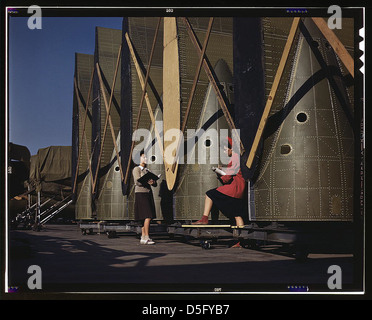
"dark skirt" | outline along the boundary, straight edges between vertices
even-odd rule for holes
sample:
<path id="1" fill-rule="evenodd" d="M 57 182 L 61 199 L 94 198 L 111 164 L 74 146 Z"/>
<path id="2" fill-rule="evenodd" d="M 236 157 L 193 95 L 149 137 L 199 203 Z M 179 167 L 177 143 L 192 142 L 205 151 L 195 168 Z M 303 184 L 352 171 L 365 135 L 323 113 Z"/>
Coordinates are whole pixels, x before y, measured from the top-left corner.
<path id="1" fill-rule="evenodd" d="M 154 201 L 152 192 L 144 193 L 136 192 L 135 195 L 135 199 L 134 210 L 135 220 L 140 221 L 142 221 L 148 218 L 152 218 L 150 219 L 156 218 L 156 214 Z"/>
<path id="2" fill-rule="evenodd" d="M 216 188 L 210 190 L 205 193 L 213 202 L 214 207 L 218 209 L 224 215 L 228 218 L 232 219 L 238 216 L 242 217 L 244 219 L 245 215 L 245 211 L 244 200 L 231 197 L 224 194 L 216 190 Z"/>

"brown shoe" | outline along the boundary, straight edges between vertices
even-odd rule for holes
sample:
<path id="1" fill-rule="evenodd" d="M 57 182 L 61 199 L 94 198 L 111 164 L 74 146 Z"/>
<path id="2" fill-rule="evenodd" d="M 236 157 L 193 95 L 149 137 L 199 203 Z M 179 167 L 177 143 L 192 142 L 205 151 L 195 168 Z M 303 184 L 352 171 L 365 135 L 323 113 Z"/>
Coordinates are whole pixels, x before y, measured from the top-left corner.
<path id="1" fill-rule="evenodd" d="M 192 223 L 194 225 L 207 225 L 208 223 L 208 218 L 207 216 L 203 216 L 200 220 L 197 221 Z"/>

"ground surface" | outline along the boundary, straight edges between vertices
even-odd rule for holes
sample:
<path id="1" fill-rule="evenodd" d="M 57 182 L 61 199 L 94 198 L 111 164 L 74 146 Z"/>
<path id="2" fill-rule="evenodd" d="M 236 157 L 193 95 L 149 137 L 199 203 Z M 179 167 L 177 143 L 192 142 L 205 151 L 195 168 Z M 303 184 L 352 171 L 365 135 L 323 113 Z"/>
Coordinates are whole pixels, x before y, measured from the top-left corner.
<path id="1" fill-rule="evenodd" d="M 19 291 L 27 291 L 27 281 L 31 275 L 26 272 L 30 265 L 39 265 L 42 271 L 42 289 L 46 292 L 161 292 L 175 291 L 182 292 L 215 292 L 287 291 L 295 286 L 305 286 L 309 291 L 328 290 L 327 283 L 330 276 L 327 272 L 329 265 L 339 265 L 342 270 L 342 281 L 344 288 L 353 283 L 353 255 L 349 254 L 310 253 L 306 262 L 297 262 L 294 257 L 282 251 L 276 246 L 266 246 L 258 250 L 244 248 L 236 249 L 230 248 L 235 239 L 221 239 L 208 250 L 202 249 L 197 239 L 186 243 L 180 238 L 172 239 L 166 234 L 152 235 L 157 245 L 149 246 L 140 245 L 134 234 L 122 234 L 115 238 L 108 238 L 106 234 L 83 235 L 78 225 L 59 225 L 48 224 L 39 232 L 28 230 L 11 230 L 9 236 L 9 252 L 8 285 L 14 287 Z"/>

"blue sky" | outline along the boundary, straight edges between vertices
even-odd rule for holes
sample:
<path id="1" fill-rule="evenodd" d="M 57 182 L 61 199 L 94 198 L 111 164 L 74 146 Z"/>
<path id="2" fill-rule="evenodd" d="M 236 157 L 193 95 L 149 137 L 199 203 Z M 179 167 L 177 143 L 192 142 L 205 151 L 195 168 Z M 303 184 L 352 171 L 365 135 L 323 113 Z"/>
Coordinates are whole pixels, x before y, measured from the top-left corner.
<path id="1" fill-rule="evenodd" d="M 121 29 L 122 18 L 80 17 L 42 17 L 42 29 L 30 30 L 27 26 L 27 17 L 9 17 L 9 27 L 8 31 L 9 51 L 9 142 L 26 146 L 30 151 L 32 155 L 37 153 L 38 149 L 50 146 L 71 146 L 74 61 L 75 52 L 93 54 L 95 43 L 95 27 L 100 26 L 110 28 Z"/>

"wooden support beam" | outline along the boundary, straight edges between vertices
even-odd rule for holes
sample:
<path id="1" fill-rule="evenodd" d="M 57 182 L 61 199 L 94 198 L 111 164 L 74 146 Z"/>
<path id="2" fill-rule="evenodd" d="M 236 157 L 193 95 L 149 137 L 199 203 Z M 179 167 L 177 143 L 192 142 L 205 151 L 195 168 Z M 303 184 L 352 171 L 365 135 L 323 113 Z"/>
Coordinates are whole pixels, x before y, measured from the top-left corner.
<path id="1" fill-rule="evenodd" d="M 343 63 L 354 79 L 354 61 L 353 59 L 346 49 L 342 43 L 335 34 L 328 26 L 324 19 L 320 17 L 312 17 L 313 22 L 314 22 L 332 47 L 335 52 Z"/>
<path id="2" fill-rule="evenodd" d="M 83 130 L 82 134 L 82 138 L 79 145 L 77 166 L 75 175 L 72 193 L 75 193 L 79 168 L 80 159 L 82 150 L 81 151 L 82 147 L 83 140 L 85 141 L 85 145 L 86 151 L 88 158 L 89 171 L 90 173 L 91 179 L 93 182 L 93 174 L 91 166 L 89 151 L 87 144 L 87 141 L 85 132 L 86 122 L 88 111 L 88 105 L 92 89 L 94 70 L 94 68 L 93 68 L 90 80 L 90 83 L 86 102 L 86 106 L 84 111 Z M 82 102 L 80 98 L 77 84 L 76 77 L 74 77 L 74 84 L 75 94 L 78 100 L 78 104 L 82 109 L 83 107 Z"/>
<path id="3" fill-rule="evenodd" d="M 144 100 L 147 93 L 146 89 L 148 82 L 154 51 L 160 25 L 162 17 L 160 17 L 157 25 L 154 37 L 151 51 L 148 66 L 144 83 L 138 115 L 134 132 L 138 129 Z M 125 175 L 124 182 L 126 185 L 128 178 L 129 174 L 129 170 L 131 161 L 130 160 L 132 157 L 134 146 L 135 141 L 133 139 L 132 142 L 127 166 Z M 129 35 L 127 40 L 127 34 L 125 35 L 127 42 L 129 41 L 130 43 Z M 134 54 L 133 46 L 131 43 L 132 49 Z M 128 47 L 131 49 L 128 42 Z"/>
<path id="4" fill-rule="evenodd" d="M 214 90 L 228 124 L 232 132 L 233 137 L 232 138 L 234 142 L 240 144 L 240 153 L 242 154 L 244 151 L 244 147 L 241 141 L 239 136 L 237 134 L 236 128 L 233 120 L 229 112 L 224 98 L 219 87 L 218 88 L 217 80 L 214 76 L 209 65 L 208 59 L 206 55 L 204 55 L 203 60 L 203 67 Z M 202 49 L 201 49 L 196 36 L 188 19 L 185 16 L 184 21 L 190 38 L 200 58 L 202 54 Z"/>
<path id="5" fill-rule="evenodd" d="M 202 50 L 201 51 L 197 68 L 195 74 L 192 88 L 190 94 L 185 114 L 183 122 L 181 129 L 182 134 L 184 134 L 190 109 L 191 109 L 191 105 L 194 97 L 196 88 L 204 58 L 212 27 L 214 19 L 212 16 L 209 21 L 208 29 L 207 30 L 204 41 Z"/>
<path id="6" fill-rule="evenodd" d="M 107 127 L 107 123 L 109 123 L 111 132 L 112 139 L 113 141 L 117 159 L 119 166 L 121 177 L 122 182 L 124 177 L 121 165 L 120 157 L 118 148 L 116 142 L 116 138 L 112 122 L 110 113 L 115 86 L 119 64 L 122 46 L 120 44 L 117 60 L 115 72 L 113 82 L 111 89 L 111 93 L 109 103 L 108 103 L 106 98 L 105 89 L 101 73 L 99 64 L 96 63 L 97 74 L 98 76 L 102 94 L 103 94 L 104 102 L 106 110 L 106 118 L 103 137 L 101 144 L 100 155 L 99 154 L 98 164 L 96 169 L 95 178 L 93 184 L 92 192 L 94 192 L 98 177 L 98 172 L 100 167 L 100 163 L 102 154 L 102 150 L 104 145 L 106 131 Z"/>
<path id="7" fill-rule="evenodd" d="M 192 102 L 195 94 L 197 84 L 204 59 L 205 53 L 209 39 L 214 19 L 212 16 L 209 21 L 208 29 L 207 30 L 204 41 L 202 50 L 199 59 L 198 65 L 195 74 L 192 87 L 189 98 L 182 125 L 181 128 L 181 133 L 184 134 L 191 107 Z M 173 164 L 172 169 L 173 173 L 175 170 L 176 164 L 178 161 L 178 157 L 181 144 L 184 142 L 183 139 L 179 139 L 179 141 L 176 152 L 176 162 Z"/>
<path id="8" fill-rule="evenodd" d="M 300 20 L 300 18 L 296 17 L 293 20 L 292 24 L 282 55 L 281 59 L 278 66 L 277 70 L 264 110 L 253 142 L 246 164 L 248 168 L 251 168 L 259 143 L 263 134 L 264 129 L 276 94 L 286 63 L 288 59 L 289 53 L 293 43 L 295 36 Z"/>
<path id="9" fill-rule="evenodd" d="M 139 80 L 143 91 L 145 91 L 144 99 L 145 99 L 148 110 L 152 124 L 154 128 L 155 133 L 159 147 L 162 152 L 164 158 L 163 144 L 161 140 L 161 138 L 156 126 L 155 119 L 152 109 L 150 101 L 147 93 L 145 90 L 145 84 L 140 66 L 139 65 L 137 58 L 134 51 L 132 43 L 129 37 L 128 33 L 126 33 L 125 36 L 131 55 L 132 59 L 134 63 Z"/>

